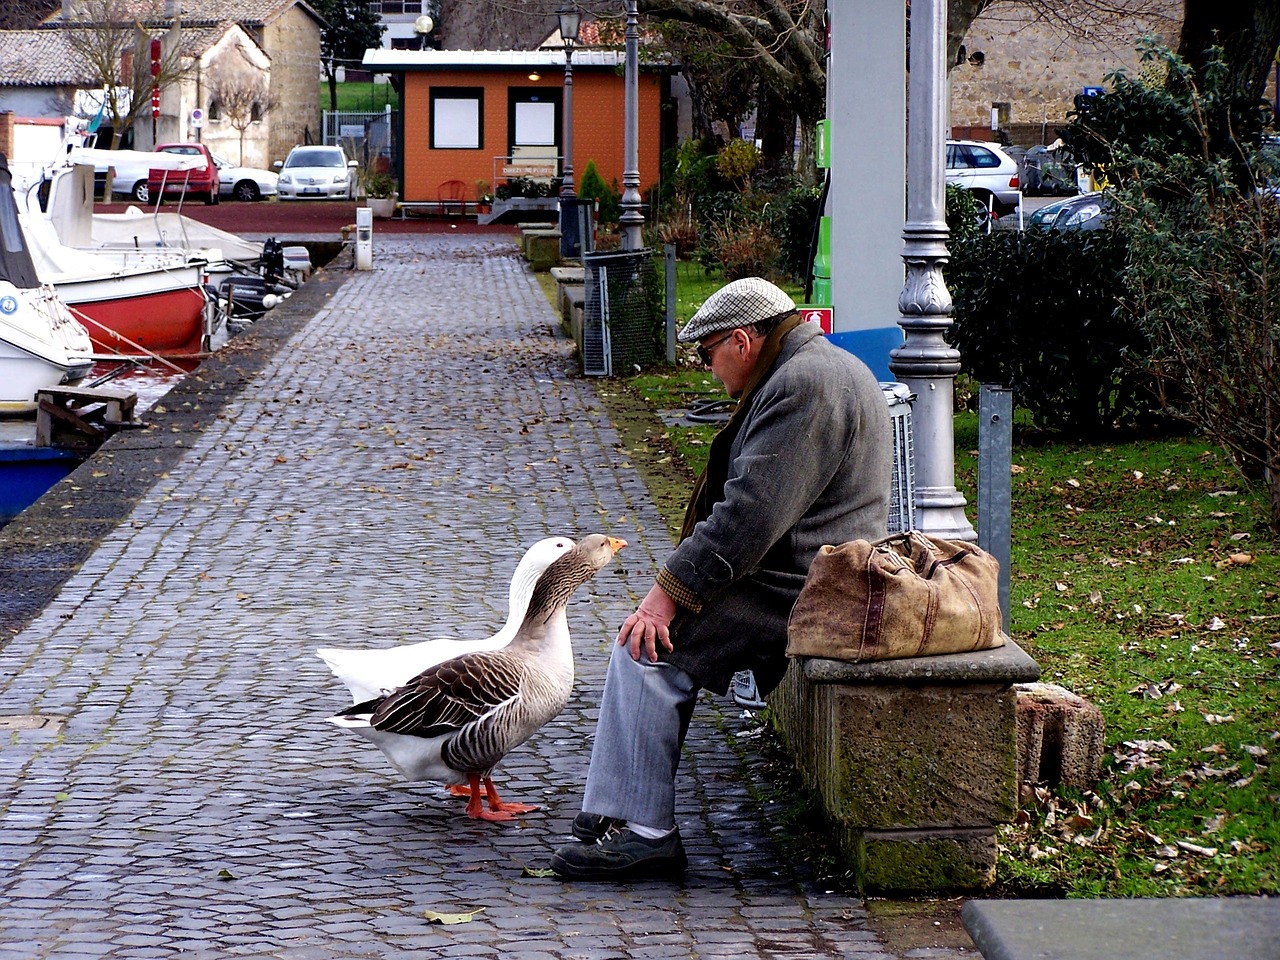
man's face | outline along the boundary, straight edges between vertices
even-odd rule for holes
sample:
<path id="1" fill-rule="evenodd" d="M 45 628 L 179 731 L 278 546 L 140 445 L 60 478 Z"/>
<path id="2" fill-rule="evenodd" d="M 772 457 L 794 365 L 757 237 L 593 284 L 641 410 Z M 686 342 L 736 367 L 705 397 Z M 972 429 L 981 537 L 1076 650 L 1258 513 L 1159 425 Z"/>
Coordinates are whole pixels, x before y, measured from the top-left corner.
<path id="1" fill-rule="evenodd" d="M 734 399 L 740 397 L 757 359 L 759 338 L 753 337 L 743 328 L 735 328 L 729 331 L 718 331 L 701 340 L 699 346 L 699 356 L 725 388 L 729 396 Z"/>

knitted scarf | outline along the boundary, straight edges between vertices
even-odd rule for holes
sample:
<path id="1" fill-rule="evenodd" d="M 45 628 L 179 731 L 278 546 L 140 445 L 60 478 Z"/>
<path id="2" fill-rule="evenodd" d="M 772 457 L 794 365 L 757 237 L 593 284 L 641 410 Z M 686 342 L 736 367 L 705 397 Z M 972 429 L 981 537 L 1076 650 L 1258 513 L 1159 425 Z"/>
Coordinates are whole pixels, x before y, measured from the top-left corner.
<path id="1" fill-rule="evenodd" d="M 680 535 L 680 542 L 690 536 L 697 523 L 709 516 L 714 505 L 722 499 L 730 462 L 729 451 L 745 420 L 753 395 L 766 380 L 781 350 L 784 337 L 804 320 L 797 312 L 784 320 L 764 339 L 757 362 L 729 421 L 714 437 L 710 446 L 707 464 L 695 483 L 690 495 Z"/>

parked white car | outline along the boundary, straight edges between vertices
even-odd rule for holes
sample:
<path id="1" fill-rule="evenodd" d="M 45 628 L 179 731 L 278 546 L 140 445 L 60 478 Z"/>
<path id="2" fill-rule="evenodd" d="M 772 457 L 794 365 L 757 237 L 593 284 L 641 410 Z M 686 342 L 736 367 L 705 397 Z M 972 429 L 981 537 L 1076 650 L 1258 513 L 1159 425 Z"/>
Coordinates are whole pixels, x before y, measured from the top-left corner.
<path id="1" fill-rule="evenodd" d="M 991 205 L 997 214 L 1010 213 L 1017 209 L 1021 201 L 1018 164 L 994 143 L 965 140 L 947 140 L 946 145 L 946 182 L 968 188 L 984 206 Z"/>
<path id="2" fill-rule="evenodd" d="M 271 171 L 237 165 L 215 154 L 211 154 L 218 169 L 221 183 L 220 193 L 223 198 L 232 198 L 239 201 L 252 202 L 276 195 L 278 175 Z"/>
<path id="3" fill-rule="evenodd" d="M 277 195 L 280 200 L 308 198 L 338 198 L 352 200 L 356 199 L 358 162 L 348 159 L 340 146 L 317 145 L 299 145 L 292 149 L 283 164 L 277 163 L 279 174 L 277 185 Z"/>
<path id="4" fill-rule="evenodd" d="M 219 172 L 220 185 L 219 196 L 248 202 L 276 195 L 278 174 L 268 170 L 239 166 L 215 154 L 211 154 Z M 150 201 L 148 186 L 148 174 L 151 163 L 146 156 L 129 151 L 123 151 L 120 159 L 113 163 L 114 176 L 111 182 L 112 195 L 127 196 L 137 202 L 145 204 Z M 140 156 L 141 160 L 123 158 L 135 158 Z"/>

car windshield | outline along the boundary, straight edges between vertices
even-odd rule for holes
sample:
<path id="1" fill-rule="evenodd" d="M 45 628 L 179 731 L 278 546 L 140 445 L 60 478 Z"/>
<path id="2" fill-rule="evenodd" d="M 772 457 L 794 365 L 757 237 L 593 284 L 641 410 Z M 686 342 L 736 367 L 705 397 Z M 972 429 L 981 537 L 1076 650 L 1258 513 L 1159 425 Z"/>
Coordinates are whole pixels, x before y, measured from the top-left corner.
<path id="1" fill-rule="evenodd" d="M 293 151 L 287 160 L 285 166 L 290 167 L 332 167 L 341 168 L 346 165 L 342 154 L 336 150 L 313 149 Z"/>

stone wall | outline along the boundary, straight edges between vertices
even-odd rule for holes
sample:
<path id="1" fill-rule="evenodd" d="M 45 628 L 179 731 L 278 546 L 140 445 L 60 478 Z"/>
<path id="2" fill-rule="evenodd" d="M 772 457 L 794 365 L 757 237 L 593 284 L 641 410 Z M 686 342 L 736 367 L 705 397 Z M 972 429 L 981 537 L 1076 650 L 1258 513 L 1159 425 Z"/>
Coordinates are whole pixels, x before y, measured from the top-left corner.
<path id="1" fill-rule="evenodd" d="M 303 143 L 308 133 L 313 143 L 323 142 L 319 102 L 320 72 L 320 24 L 297 5 L 293 5 L 285 14 L 263 27 L 263 47 L 271 57 L 271 96 L 274 106 L 270 115 L 270 140 L 268 150 L 268 163 L 284 159 L 292 146 Z"/>
<path id="2" fill-rule="evenodd" d="M 1122 67 L 1136 73 L 1140 66 L 1134 44 L 1145 33 L 1156 33 L 1172 45 L 1176 45 L 1182 5 L 1178 0 L 1134 0 L 1146 13 L 1127 17 L 1122 24 L 1095 24 L 1093 28 L 1047 20 L 1037 11 L 1016 5 L 996 4 L 973 23 L 965 39 L 962 61 L 950 71 L 950 126 L 990 128 L 993 104 L 1005 104 L 1000 117 L 1001 128 L 1016 127 L 1017 137 L 1010 140 L 1020 147 L 1052 142 L 1084 86 L 1103 86 L 1105 75 Z"/>

